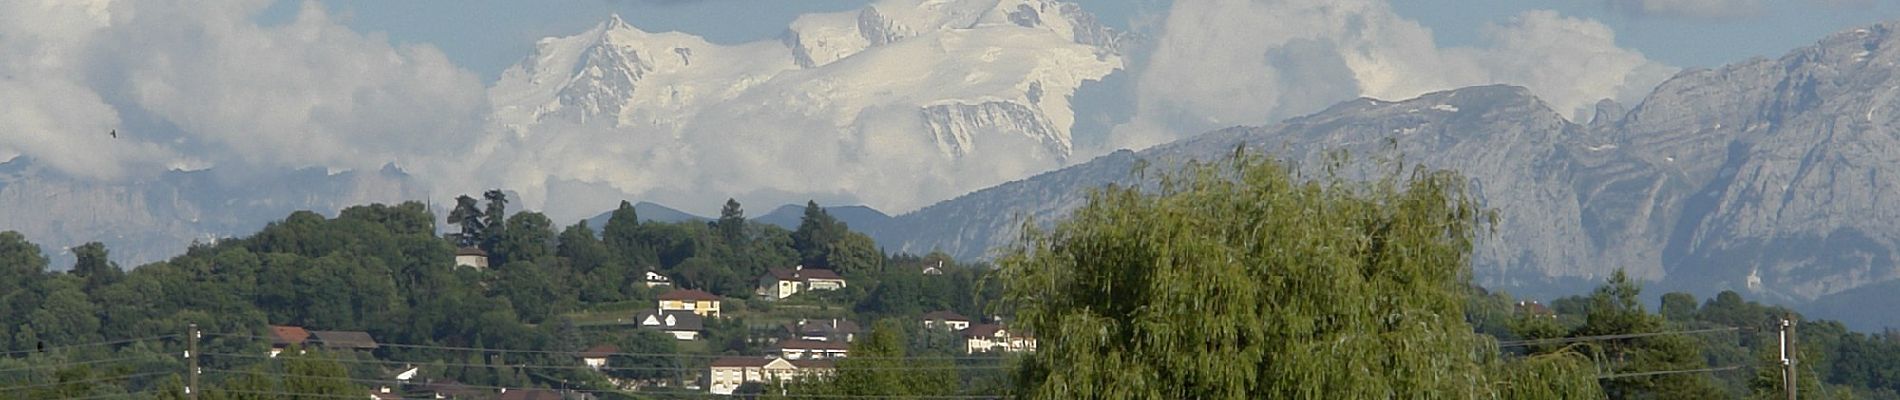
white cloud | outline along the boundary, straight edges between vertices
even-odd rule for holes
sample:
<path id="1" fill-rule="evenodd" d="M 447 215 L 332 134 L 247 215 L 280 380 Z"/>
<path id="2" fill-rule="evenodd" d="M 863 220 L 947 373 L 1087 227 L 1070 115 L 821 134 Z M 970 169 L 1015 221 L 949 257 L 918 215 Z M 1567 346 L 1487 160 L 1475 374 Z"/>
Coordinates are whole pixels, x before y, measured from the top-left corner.
<path id="1" fill-rule="evenodd" d="M 1175 2 L 1149 63 L 1138 80 L 1138 112 L 1131 122 L 1115 129 L 1114 146 L 1140 148 L 1215 128 L 1234 125 L 1259 125 L 1316 111 L 1327 105 L 1359 96 L 1396 100 L 1438 90 L 1481 84 L 1504 83 L 1526 86 L 1560 112 L 1576 115 L 1601 98 L 1635 101 L 1675 70 L 1615 44 L 1613 30 L 1592 20 L 1565 17 L 1549 11 L 1531 11 L 1485 29 L 1488 47 L 1442 48 L 1435 43 L 1430 29 L 1398 15 L 1382 0 L 1304 0 L 1282 1 L 1208 0 Z"/>
<path id="2" fill-rule="evenodd" d="M 0 8 L 0 89 L 9 94 L 0 100 L 0 152 L 29 156 L 72 175 L 115 180 L 179 165 L 219 165 L 230 169 L 281 167 L 374 168 L 382 164 L 442 156 L 478 132 L 487 107 L 483 85 L 474 75 L 453 65 L 440 52 L 426 46 L 392 46 L 381 36 L 358 34 L 332 20 L 315 4 L 307 4 L 293 21 L 279 26 L 259 26 L 253 18 L 269 1 L 184 2 L 180 1 L 80 2 L 52 1 L 8 2 Z M 114 128 L 122 134 L 116 140 L 105 134 Z"/>
<path id="3" fill-rule="evenodd" d="M 1694 18 L 1723 19 L 1754 16 L 1763 13 L 1765 3 L 1761 0 L 1605 0 L 1606 6 L 1614 10 L 1637 16 L 1687 17 Z M 1816 0 L 1820 1 L 1841 1 L 1839 0 Z"/>

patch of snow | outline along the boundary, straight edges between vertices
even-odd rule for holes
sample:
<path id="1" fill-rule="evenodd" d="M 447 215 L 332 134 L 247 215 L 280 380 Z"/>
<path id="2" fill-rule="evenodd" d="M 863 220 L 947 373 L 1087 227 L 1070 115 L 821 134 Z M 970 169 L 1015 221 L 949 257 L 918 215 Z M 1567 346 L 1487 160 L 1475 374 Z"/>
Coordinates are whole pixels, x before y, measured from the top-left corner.
<path id="1" fill-rule="evenodd" d="M 1459 111 L 1459 108 L 1455 106 L 1447 104 L 1440 104 L 1431 107 L 1431 109 L 1440 111 L 1451 112 L 1455 113 Z"/>
<path id="2" fill-rule="evenodd" d="M 1587 150 L 1592 151 L 1597 151 L 1612 150 L 1617 148 L 1617 144 L 1603 144 L 1605 145 L 1594 146 L 1590 146 L 1586 147 Z"/>

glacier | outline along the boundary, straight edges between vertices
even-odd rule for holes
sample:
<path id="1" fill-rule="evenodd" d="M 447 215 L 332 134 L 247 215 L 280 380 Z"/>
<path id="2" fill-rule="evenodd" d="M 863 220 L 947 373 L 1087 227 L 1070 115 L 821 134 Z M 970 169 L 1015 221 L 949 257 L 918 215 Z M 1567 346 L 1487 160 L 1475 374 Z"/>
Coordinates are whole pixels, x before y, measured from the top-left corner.
<path id="1" fill-rule="evenodd" d="M 983 187 L 1064 166 L 1074 154 L 1072 95 L 1086 81 L 1097 81 L 1124 68 L 1125 34 L 1105 27 L 1074 3 L 1048 0 L 880 0 L 854 11 L 803 15 L 792 22 L 779 40 L 722 45 L 682 32 L 646 32 L 614 16 L 577 35 L 541 39 L 528 57 L 505 71 L 490 89 L 495 132 L 471 159 L 477 171 L 491 171 L 531 196 L 557 202 L 565 195 L 548 188 L 551 177 L 608 186 L 625 196 L 690 205 L 737 195 L 777 193 L 767 201 L 800 201 L 799 193 L 832 193 L 882 209 L 906 210 Z M 708 160 L 737 162 L 745 168 L 728 168 Z"/>

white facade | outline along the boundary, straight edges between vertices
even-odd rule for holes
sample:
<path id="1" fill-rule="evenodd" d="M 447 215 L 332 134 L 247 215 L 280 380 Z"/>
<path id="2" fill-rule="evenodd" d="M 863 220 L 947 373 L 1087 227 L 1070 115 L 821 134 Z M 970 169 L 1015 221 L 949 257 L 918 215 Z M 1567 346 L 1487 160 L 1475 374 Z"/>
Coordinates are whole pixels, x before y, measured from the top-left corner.
<path id="1" fill-rule="evenodd" d="M 653 271 L 645 271 L 644 283 L 646 287 L 671 286 L 672 284 L 671 280 L 664 275 Z"/>
<path id="2" fill-rule="evenodd" d="M 479 269 L 484 269 L 488 268 L 488 259 L 485 255 L 469 254 L 463 254 L 455 256 L 455 262 L 458 267 L 463 267 Z"/>
<path id="3" fill-rule="evenodd" d="M 750 382 L 764 383 L 790 381 L 799 377 L 830 372 L 832 368 L 812 366 L 802 367 L 782 358 L 758 359 L 730 358 L 716 360 L 710 368 L 707 378 L 709 391 L 714 394 L 731 395 L 738 387 Z"/>

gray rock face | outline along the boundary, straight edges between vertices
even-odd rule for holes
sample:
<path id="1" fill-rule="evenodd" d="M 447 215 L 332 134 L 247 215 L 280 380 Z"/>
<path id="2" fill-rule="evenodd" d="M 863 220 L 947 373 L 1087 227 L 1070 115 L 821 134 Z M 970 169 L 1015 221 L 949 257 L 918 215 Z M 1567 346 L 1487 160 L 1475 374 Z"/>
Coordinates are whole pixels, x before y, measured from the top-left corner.
<path id="1" fill-rule="evenodd" d="M 964 156 L 972 153 L 980 135 L 1004 135 L 1008 137 L 1026 137 L 1040 144 L 1050 157 L 1062 159 L 1070 154 L 1071 144 L 1054 127 L 1054 123 L 1038 109 L 1011 101 L 989 101 L 976 104 L 951 103 L 923 107 L 918 111 L 929 134 L 941 152 L 951 156 Z"/>
<path id="2" fill-rule="evenodd" d="M 914 253 L 940 249 L 961 257 L 982 257 L 1016 239 L 1024 216 L 1046 223 L 1082 204 L 1090 187 L 1138 182 L 1129 171 L 1139 162 L 1161 166 L 1221 158 L 1243 144 L 1315 172 L 1335 149 L 1356 155 L 1343 173 L 1360 178 L 1399 162 L 1460 171 L 1471 179 L 1474 195 L 1501 214 L 1495 234 L 1481 239 L 1474 267 L 1479 283 L 1507 289 L 1541 277 L 1598 279 L 1619 268 L 1670 287 L 1706 293 L 1732 288 L 1770 299 L 1804 301 L 1900 277 L 1895 261 L 1900 250 L 1900 166 L 1899 48 L 1892 46 L 1895 25 L 1884 24 L 1837 34 L 1776 60 L 1756 59 L 1718 69 L 1686 71 L 1659 86 L 1643 103 L 1627 111 L 1613 102 L 1602 103 L 1588 126 L 1570 122 L 1519 87 L 1493 86 L 1458 89 L 1399 102 L 1359 99 L 1273 126 L 1229 128 L 1138 152 L 1118 152 L 1083 164 L 977 192 L 897 217 L 892 226 L 925 227 L 907 232 L 878 232 L 885 247 Z"/>

